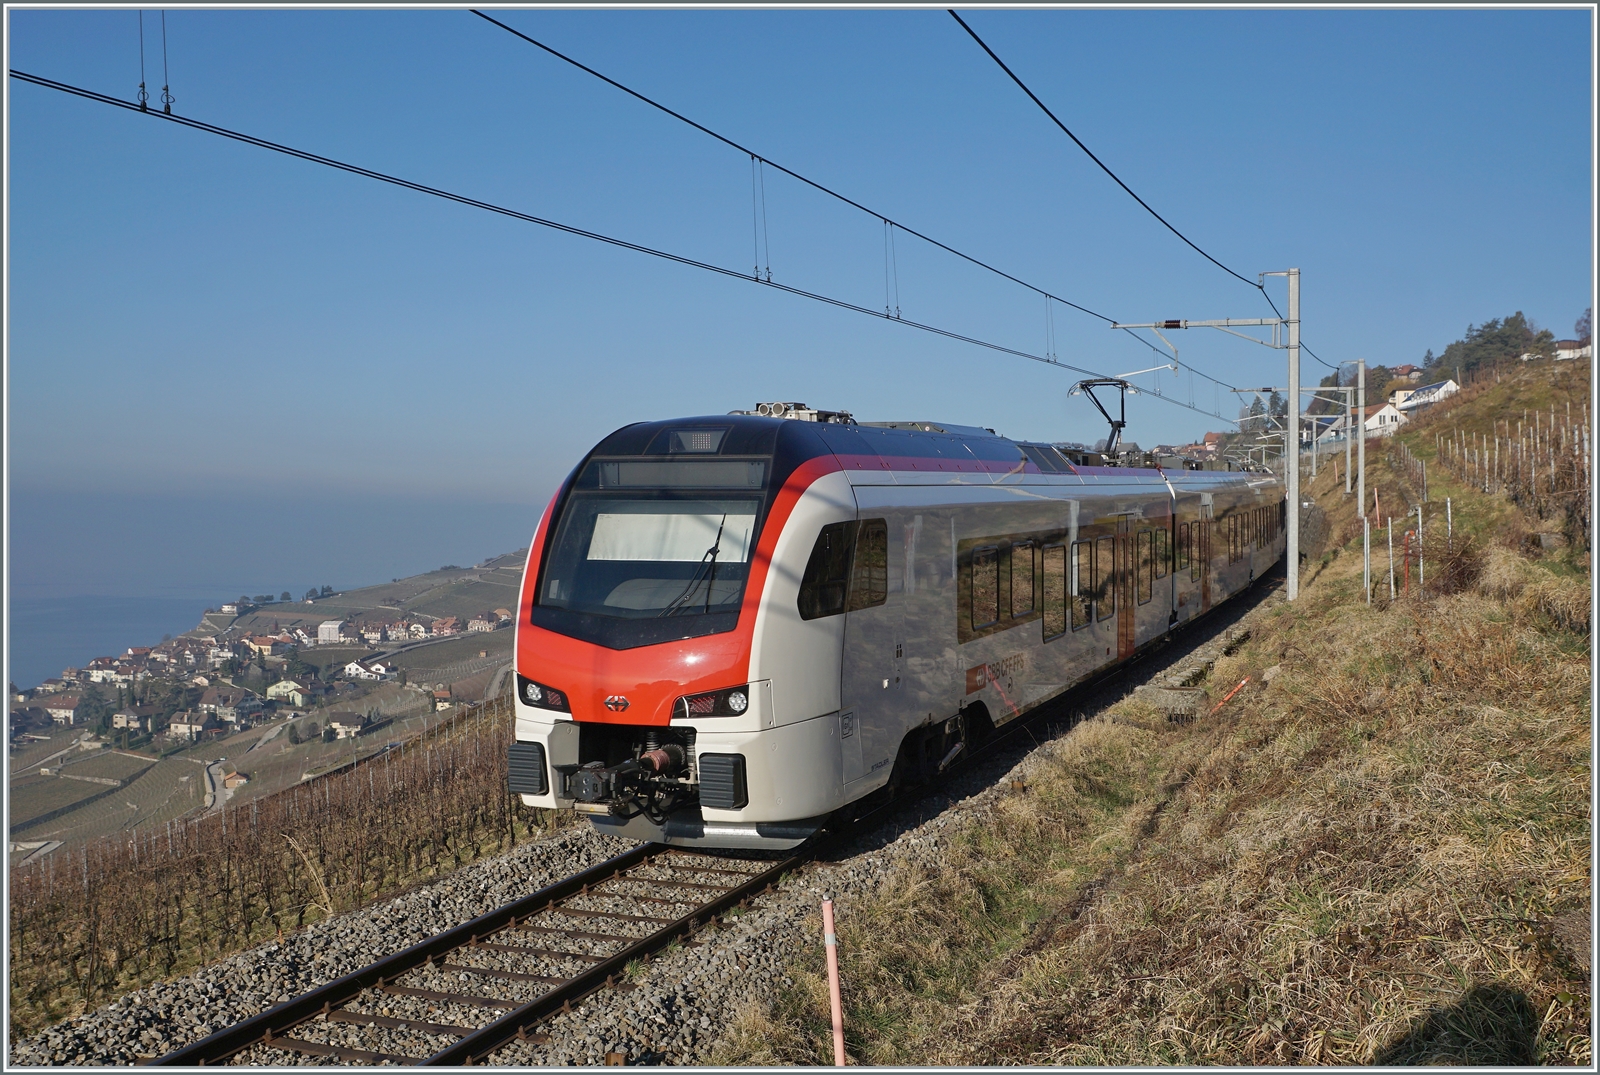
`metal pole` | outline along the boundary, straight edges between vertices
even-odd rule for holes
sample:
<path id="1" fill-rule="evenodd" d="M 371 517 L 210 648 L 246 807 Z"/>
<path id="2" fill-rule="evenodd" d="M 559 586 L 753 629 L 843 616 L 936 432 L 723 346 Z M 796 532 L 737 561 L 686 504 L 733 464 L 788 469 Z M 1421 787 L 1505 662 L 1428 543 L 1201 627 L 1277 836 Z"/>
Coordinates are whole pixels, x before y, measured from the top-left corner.
<path id="1" fill-rule="evenodd" d="M 1418 524 L 1417 534 L 1419 589 L 1419 596 L 1425 596 L 1425 561 L 1423 541 L 1423 504 L 1418 504 L 1417 509 Z"/>
<path id="2" fill-rule="evenodd" d="M 1291 455 L 1287 469 L 1289 510 L 1287 514 L 1287 600 L 1297 600 L 1299 588 L 1300 523 L 1300 445 L 1297 435 L 1289 448 Z M 1288 336 L 1288 403 L 1297 416 L 1300 412 L 1300 284 L 1298 267 L 1288 270 L 1288 303 L 1287 314 Z"/>
<path id="3" fill-rule="evenodd" d="M 1371 601 L 1371 584 L 1370 575 L 1371 571 L 1370 532 L 1370 519 L 1363 514 L 1363 583 L 1366 602 L 1370 607 Z"/>
<path id="4" fill-rule="evenodd" d="M 1393 542 L 1392 537 L 1392 516 L 1387 521 L 1386 531 L 1388 548 L 1389 564 L 1389 588 L 1391 603 L 1395 600 L 1396 595 Z"/>
<path id="5" fill-rule="evenodd" d="M 1358 500 L 1364 517 L 1366 512 L 1365 503 L 1365 437 L 1364 432 L 1366 372 L 1365 359 L 1357 361 L 1357 377 L 1356 396 L 1358 413 L 1363 417 L 1360 427 L 1356 434 L 1359 438 L 1357 452 L 1358 487 L 1359 493 Z"/>
<path id="6" fill-rule="evenodd" d="M 1447 549 L 1453 550 L 1453 514 L 1451 498 L 1447 497 Z"/>
<path id="7" fill-rule="evenodd" d="M 1345 481 L 1344 490 L 1347 497 L 1351 491 L 1351 471 L 1352 435 L 1360 428 L 1360 424 L 1356 421 L 1356 412 L 1354 408 L 1354 395 L 1346 390 L 1345 397 L 1349 425 L 1345 439 L 1346 456 L 1345 463 Z M 1360 416 L 1364 421 L 1364 415 Z"/>

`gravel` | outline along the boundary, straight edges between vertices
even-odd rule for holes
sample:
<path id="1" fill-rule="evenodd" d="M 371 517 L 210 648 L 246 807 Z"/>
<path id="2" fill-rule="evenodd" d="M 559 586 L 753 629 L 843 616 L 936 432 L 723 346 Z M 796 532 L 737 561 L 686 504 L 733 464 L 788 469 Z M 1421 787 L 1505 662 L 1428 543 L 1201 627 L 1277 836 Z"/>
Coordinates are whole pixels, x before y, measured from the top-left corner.
<path id="1" fill-rule="evenodd" d="M 1036 753 L 1067 732 L 1070 720 L 1035 732 L 1037 743 L 1014 744 L 898 810 L 754 901 L 746 912 L 698 933 L 693 943 L 664 951 L 643 965 L 628 986 L 598 992 L 538 1028 L 551 1039 L 547 1043 L 511 1042 L 494 1055 L 496 1065 L 603 1065 L 607 1053 L 624 1053 L 630 1062 L 705 1064 L 732 1013 L 751 1001 L 767 1001 L 788 983 L 784 968 L 808 947 L 820 943 L 817 908 L 824 894 L 834 898 L 841 914 L 871 898 L 894 869 L 909 864 L 940 864 L 948 834 L 987 814 L 1013 780 L 1027 781 Z M 382 904 L 342 915 L 286 939 L 223 960 L 181 980 L 148 987 L 12 1046 L 10 1065 L 123 1065 L 163 1054 L 636 845 L 576 828 L 459 870 L 444 880 Z M 408 1022 L 484 1026 L 503 1012 L 368 991 L 349 1005 L 348 1010 L 407 1021 L 406 1029 L 362 1026 L 319 1018 L 292 1030 L 296 1038 L 374 1051 L 425 1055 L 454 1041 Z M 1103 712 L 1134 691 L 1191 682 L 1243 633 L 1233 625 L 1249 608 L 1248 604 L 1139 665 L 1107 686 L 1076 700 L 1082 713 Z M 234 1058 L 234 1063 L 277 1067 L 340 1064 L 337 1059 L 256 1046 Z M 474 991 L 461 976 L 434 969 L 412 973 L 405 984 L 441 990 Z M 475 991 L 501 997 L 537 995 L 538 986 L 500 981 Z M 553 974 L 577 968 L 555 961 L 533 959 L 518 970 Z M 747 857 L 720 861 L 722 867 L 762 868 Z"/>

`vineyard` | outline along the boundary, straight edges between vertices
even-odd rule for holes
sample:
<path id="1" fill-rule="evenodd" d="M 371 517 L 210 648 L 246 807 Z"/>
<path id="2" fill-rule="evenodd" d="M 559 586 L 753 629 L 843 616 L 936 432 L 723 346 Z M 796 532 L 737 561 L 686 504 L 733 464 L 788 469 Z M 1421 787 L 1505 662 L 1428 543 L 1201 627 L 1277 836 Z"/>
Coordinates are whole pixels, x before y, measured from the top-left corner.
<path id="1" fill-rule="evenodd" d="M 395 748 L 342 772 L 197 819 L 177 820 L 112 836 L 10 871 L 10 1029 L 13 1039 L 127 992 L 446 873 L 479 858 L 508 849 L 553 821 L 525 808 L 508 792 L 506 762 L 514 722 L 508 698 L 456 714 Z"/>

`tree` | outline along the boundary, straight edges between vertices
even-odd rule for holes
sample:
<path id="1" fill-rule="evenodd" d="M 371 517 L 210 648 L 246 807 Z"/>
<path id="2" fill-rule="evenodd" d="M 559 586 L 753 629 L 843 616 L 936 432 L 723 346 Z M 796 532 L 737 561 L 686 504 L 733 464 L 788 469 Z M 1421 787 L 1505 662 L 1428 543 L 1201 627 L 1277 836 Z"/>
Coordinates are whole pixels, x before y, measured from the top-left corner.
<path id="1" fill-rule="evenodd" d="M 336 732 L 330 725 L 322 731 L 322 738 L 324 742 L 333 742 L 336 738 Z"/>
<path id="2" fill-rule="evenodd" d="M 1463 337 L 1449 345 L 1439 357 L 1437 363 L 1441 370 L 1453 377 L 1458 369 L 1463 376 L 1481 367 L 1488 367 L 1518 361 L 1523 354 L 1549 356 L 1554 354 L 1554 335 L 1529 322 L 1521 310 L 1504 319 L 1492 319 L 1478 326 L 1469 325 Z"/>
<path id="3" fill-rule="evenodd" d="M 280 594 L 279 601 L 286 602 L 292 600 L 292 594 L 288 591 L 284 591 Z"/>
<path id="4" fill-rule="evenodd" d="M 317 589 L 314 587 L 305 592 L 304 598 L 305 601 L 310 602 L 316 599 L 319 594 Z"/>
<path id="5" fill-rule="evenodd" d="M 1288 413 L 1287 400 L 1275 389 L 1271 394 L 1268 403 L 1268 414 L 1278 417 L 1286 417 Z"/>
<path id="6" fill-rule="evenodd" d="M 305 730 L 305 740 L 310 741 L 318 738 L 321 734 L 321 730 L 317 722 L 311 721 Z"/>
<path id="7" fill-rule="evenodd" d="M 237 604 L 241 607 L 250 603 L 250 598 L 246 595 L 241 594 L 237 600 Z"/>
<path id="8" fill-rule="evenodd" d="M 332 587 L 327 585 L 323 585 L 320 591 L 321 595 L 325 596 L 330 595 L 334 592 Z"/>
<path id="9" fill-rule="evenodd" d="M 298 724 L 291 723 L 288 730 L 288 736 L 289 740 L 292 745 L 299 745 L 302 741 Z"/>
<path id="10" fill-rule="evenodd" d="M 1248 411 L 1249 416 L 1241 428 L 1244 432 L 1259 433 L 1265 430 L 1266 424 L 1263 417 L 1266 412 L 1266 407 L 1260 396 L 1256 395 L 1253 399 Z"/>
<path id="11" fill-rule="evenodd" d="M 99 727 L 103 731 L 109 729 L 111 716 L 115 710 L 115 705 L 106 696 L 98 684 L 91 684 L 81 699 L 79 716 L 91 725 Z"/>
<path id="12" fill-rule="evenodd" d="M 1311 415 L 1333 414 L 1337 412 L 1341 405 L 1335 401 L 1339 396 L 1335 393 L 1321 393 L 1312 397 L 1304 413 Z M 1340 376 L 1337 371 L 1322 378 L 1317 387 L 1321 388 L 1339 387 L 1340 383 Z"/>
<path id="13" fill-rule="evenodd" d="M 1592 307 L 1586 309 L 1574 325 L 1575 336 L 1580 344 L 1587 344 L 1591 342 L 1592 330 Z"/>

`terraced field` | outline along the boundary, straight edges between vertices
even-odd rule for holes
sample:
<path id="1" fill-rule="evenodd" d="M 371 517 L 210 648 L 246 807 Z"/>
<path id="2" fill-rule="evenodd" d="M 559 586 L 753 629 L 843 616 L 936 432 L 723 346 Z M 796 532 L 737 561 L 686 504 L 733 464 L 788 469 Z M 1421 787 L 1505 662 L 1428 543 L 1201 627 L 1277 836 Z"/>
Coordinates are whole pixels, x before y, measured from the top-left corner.
<path id="1" fill-rule="evenodd" d="M 55 839 L 71 845 L 137 826 L 160 824 L 200 807 L 204 800 L 204 778 L 201 766 L 182 758 L 170 758 L 157 763 L 130 784 L 52 820 L 16 831 L 15 836 L 20 839 Z M 78 802 L 108 790 L 105 785 L 55 778 L 29 778 L 54 780 L 57 784 L 83 790 Z M 133 763 L 135 759 L 120 759 Z"/>
<path id="2" fill-rule="evenodd" d="M 55 811 L 90 798 L 106 790 L 106 786 L 80 781 L 64 780 L 56 776 L 41 776 L 36 773 L 13 780 L 10 787 L 10 801 L 12 836 L 22 836 L 33 822 Z M 28 838 L 39 838 L 38 834 L 28 833 Z"/>
<path id="3" fill-rule="evenodd" d="M 11 752 L 9 756 L 8 768 L 13 773 L 19 773 L 42 764 L 45 759 L 66 747 L 89 732 L 81 727 L 59 727 L 48 733 L 39 732 L 50 736 L 49 741 L 37 742 L 30 742 Z"/>
<path id="4" fill-rule="evenodd" d="M 140 773 L 154 763 L 156 759 L 149 757 L 136 757 L 106 749 L 96 753 L 83 752 L 80 756 L 63 759 L 64 772 L 77 776 L 107 779 L 126 780 Z"/>

